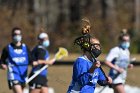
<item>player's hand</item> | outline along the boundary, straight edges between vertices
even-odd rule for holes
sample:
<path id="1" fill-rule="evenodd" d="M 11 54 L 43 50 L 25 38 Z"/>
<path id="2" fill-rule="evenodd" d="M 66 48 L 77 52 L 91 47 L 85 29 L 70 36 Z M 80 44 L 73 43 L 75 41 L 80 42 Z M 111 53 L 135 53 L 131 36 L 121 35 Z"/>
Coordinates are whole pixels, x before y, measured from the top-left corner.
<path id="1" fill-rule="evenodd" d="M 7 70 L 7 65 L 3 64 L 1 64 L 2 69 Z"/>
<path id="2" fill-rule="evenodd" d="M 117 70 L 119 73 L 123 73 L 124 71 L 124 69 L 122 68 L 117 68 Z"/>
<path id="3" fill-rule="evenodd" d="M 101 66 L 101 65 L 100 61 L 96 61 L 98 62 L 95 62 L 89 70 L 90 73 L 93 73 L 95 69 Z"/>
<path id="4" fill-rule="evenodd" d="M 95 62 L 93 66 L 96 68 L 100 67 L 101 65 L 100 61 L 96 61 L 98 62 Z"/>
<path id="5" fill-rule="evenodd" d="M 39 65 L 38 61 L 33 61 L 33 66 L 35 66 Z"/>
<path id="6" fill-rule="evenodd" d="M 128 67 L 128 68 L 133 69 L 134 65 L 133 64 L 129 64 Z"/>
<path id="7" fill-rule="evenodd" d="M 109 80 L 107 81 L 109 85 L 110 84 L 112 83 L 112 78 L 108 76 L 107 79 Z"/>

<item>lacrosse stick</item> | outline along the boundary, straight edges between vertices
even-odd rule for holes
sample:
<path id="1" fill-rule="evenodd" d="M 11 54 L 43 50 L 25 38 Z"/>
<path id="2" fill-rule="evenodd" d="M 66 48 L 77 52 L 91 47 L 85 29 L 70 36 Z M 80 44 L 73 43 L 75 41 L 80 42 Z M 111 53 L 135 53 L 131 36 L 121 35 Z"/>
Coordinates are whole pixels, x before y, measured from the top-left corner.
<path id="1" fill-rule="evenodd" d="M 55 61 L 58 60 L 62 59 L 64 57 L 68 56 L 68 52 L 66 48 L 60 47 L 58 51 L 55 55 L 54 57 Z M 47 68 L 48 68 L 49 65 L 44 65 L 46 66 L 43 66 L 40 70 L 36 71 L 34 75 L 33 75 L 29 78 L 26 80 L 26 84 L 27 84 L 32 80 L 44 70 Z"/>

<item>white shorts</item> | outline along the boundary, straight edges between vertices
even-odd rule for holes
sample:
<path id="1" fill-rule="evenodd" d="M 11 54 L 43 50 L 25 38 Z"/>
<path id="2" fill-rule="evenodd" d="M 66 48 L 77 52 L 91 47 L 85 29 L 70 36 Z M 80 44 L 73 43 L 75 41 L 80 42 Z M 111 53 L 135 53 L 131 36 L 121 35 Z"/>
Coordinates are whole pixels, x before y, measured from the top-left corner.
<path id="1" fill-rule="evenodd" d="M 120 83 L 125 84 L 127 73 L 127 71 L 124 71 L 124 72 L 120 74 L 113 80 L 112 84 L 119 84 Z"/>

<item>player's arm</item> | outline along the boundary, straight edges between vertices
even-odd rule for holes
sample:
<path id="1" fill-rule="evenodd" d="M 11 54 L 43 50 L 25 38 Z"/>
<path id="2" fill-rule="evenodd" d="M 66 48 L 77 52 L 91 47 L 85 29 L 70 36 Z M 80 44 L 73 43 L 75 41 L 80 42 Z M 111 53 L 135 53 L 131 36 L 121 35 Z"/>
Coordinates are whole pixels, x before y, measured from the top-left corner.
<path id="1" fill-rule="evenodd" d="M 7 65 L 6 60 L 8 56 L 8 50 L 6 46 L 2 51 L 0 62 L 1 68 L 5 70 L 7 69 Z"/>
<path id="2" fill-rule="evenodd" d="M 36 59 L 38 60 L 33 61 L 33 65 L 36 66 L 40 64 L 45 64 L 52 65 L 55 61 L 55 59 L 54 58 L 50 60 L 46 60 L 44 59 L 46 54 L 46 51 L 42 50 L 44 49 L 39 48 L 36 53 L 37 54 L 35 54 L 37 58 Z"/>
<path id="3" fill-rule="evenodd" d="M 114 69 L 119 72 L 122 72 L 122 69 L 116 66 L 109 61 L 106 61 L 105 64 L 109 67 Z"/>
<path id="4" fill-rule="evenodd" d="M 55 61 L 57 59 L 54 58 L 50 60 L 43 60 L 39 59 L 39 60 L 33 62 L 34 67 L 35 66 L 41 64 L 45 64 L 52 65 Z"/>
<path id="5" fill-rule="evenodd" d="M 118 67 L 113 64 L 112 62 L 115 61 L 118 56 L 118 51 L 114 49 L 112 49 L 109 53 L 107 57 L 106 58 L 105 64 L 109 67 L 119 72 L 120 73 L 121 73 L 125 70 L 123 69 Z"/>

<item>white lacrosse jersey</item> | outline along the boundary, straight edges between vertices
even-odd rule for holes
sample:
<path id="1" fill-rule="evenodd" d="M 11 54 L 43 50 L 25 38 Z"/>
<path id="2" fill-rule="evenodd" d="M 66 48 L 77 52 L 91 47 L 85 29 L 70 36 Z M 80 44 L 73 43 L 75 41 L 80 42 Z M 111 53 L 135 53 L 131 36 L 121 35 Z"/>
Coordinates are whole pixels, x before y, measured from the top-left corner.
<path id="1" fill-rule="evenodd" d="M 112 64 L 113 64 L 117 67 L 125 69 L 125 71 L 117 76 L 118 77 L 113 80 L 114 85 L 115 84 L 121 83 L 125 83 L 126 78 L 127 74 L 127 68 L 130 62 L 130 53 L 128 49 L 122 49 L 122 48 L 118 46 L 113 48 L 112 48 L 106 58 L 107 63 L 108 62 L 112 62 Z M 109 76 L 113 78 L 114 76 L 115 78 L 115 76 L 118 72 L 115 70 L 111 68 L 109 74 Z"/>

